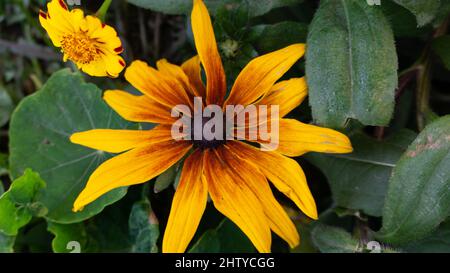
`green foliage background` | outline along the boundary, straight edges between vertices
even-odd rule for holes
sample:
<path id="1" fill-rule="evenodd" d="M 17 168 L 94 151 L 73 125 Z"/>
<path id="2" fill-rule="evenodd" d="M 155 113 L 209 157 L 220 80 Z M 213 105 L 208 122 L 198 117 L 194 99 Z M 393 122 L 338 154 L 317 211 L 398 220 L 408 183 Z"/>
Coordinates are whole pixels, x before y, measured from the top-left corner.
<path id="1" fill-rule="evenodd" d="M 308 101 L 291 113 L 290 117 L 343 131 L 351 138 L 355 152 L 345 155 L 309 154 L 297 159 L 304 169 L 320 212 L 319 221 L 311 221 L 281 195 L 276 195 L 301 233 L 301 245 L 292 250 L 274 234 L 272 251 L 280 252 L 450 252 L 450 39 L 449 28 L 450 0 L 381 0 L 381 5 L 368 5 L 377 1 L 351 0 L 204 0 L 212 14 L 217 39 L 230 85 L 243 67 L 254 57 L 299 42 L 307 44 L 307 54 L 284 77 L 306 76 L 309 88 Z M 100 198 L 80 213 L 70 212 L 73 202 L 94 169 L 112 155 L 71 144 L 67 138 L 74 132 L 97 128 L 151 128 L 149 124 L 131 124 L 115 114 L 101 99 L 102 90 L 115 88 L 136 92 L 124 79 L 91 78 L 74 70 L 73 64 L 61 62 L 61 55 L 52 45 L 38 21 L 38 11 L 45 8 L 45 0 L 9 0 L 0 2 L 0 252 L 73 252 L 73 241 L 79 242 L 80 252 L 158 252 L 181 167 L 177 164 L 155 179 L 142 185 L 118 189 Z M 162 57 L 178 64 L 195 54 L 189 15 L 193 3 L 185 0 L 114 0 L 105 21 L 116 28 L 124 44 L 124 56 L 128 63 L 137 58 L 153 64 Z M 195 237 L 188 252 L 256 252 L 244 233 L 209 205 Z M 81 8 L 88 13 L 95 13 L 102 1 L 81 1 Z M 374 247 L 372 241 L 378 242 L 380 248 Z"/>

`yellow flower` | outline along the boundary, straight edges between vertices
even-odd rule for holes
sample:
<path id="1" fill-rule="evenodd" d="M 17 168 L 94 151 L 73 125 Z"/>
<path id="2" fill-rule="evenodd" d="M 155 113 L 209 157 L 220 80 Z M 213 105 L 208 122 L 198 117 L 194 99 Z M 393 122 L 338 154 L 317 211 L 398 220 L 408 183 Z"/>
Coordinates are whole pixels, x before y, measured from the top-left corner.
<path id="1" fill-rule="evenodd" d="M 114 28 L 104 24 L 97 17 L 91 16 L 84 16 L 83 11 L 79 9 L 74 9 L 70 11 L 63 0 L 53 0 L 47 4 L 48 12 L 39 11 L 39 17 L 40 23 L 47 32 L 55 47 L 60 47 L 64 55 L 64 61 L 71 60 L 77 65 L 77 67 L 89 75 L 101 77 L 102 76 L 117 77 L 125 66 L 124 59 L 117 54 L 122 53 L 123 49 L 121 43 Z"/>
<path id="2" fill-rule="evenodd" d="M 126 69 L 125 78 L 144 95 L 137 96 L 118 90 L 105 91 L 104 100 L 124 118 L 131 121 L 159 123 L 153 130 L 118 130 L 98 129 L 72 134 L 71 141 L 91 148 L 114 153 L 123 153 L 103 163 L 91 176 L 86 186 L 74 203 L 74 211 L 78 211 L 112 189 L 146 182 L 160 174 L 186 156 L 179 184 L 176 190 L 163 240 L 163 252 L 184 252 L 194 235 L 206 206 L 208 193 L 216 208 L 235 223 L 245 233 L 260 252 L 270 252 L 272 230 L 293 247 L 299 244 L 299 235 L 288 215 L 274 197 L 268 181 L 288 197 L 308 216 L 314 219 L 318 218 L 315 202 L 308 187 L 304 173 L 296 161 L 286 156 L 298 156 L 310 151 L 334 153 L 347 153 L 352 151 L 351 143 L 346 136 L 336 131 L 302 123 L 296 120 L 281 118 L 301 103 L 307 94 L 305 78 L 296 78 L 276 83 L 282 75 L 304 54 L 304 44 L 296 44 L 259 57 L 249 62 L 237 78 L 226 101 L 226 84 L 225 75 L 207 8 L 201 0 L 195 0 L 192 15 L 192 26 L 198 55 L 179 66 L 160 60 L 155 69 L 140 61 L 135 61 Z M 175 120 L 169 113 L 175 105 L 192 105 L 193 96 L 202 96 L 208 104 L 229 105 L 249 105 L 255 103 L 262 105 L 279 105 L 280 118 L 279 123 L 280 143 L 277 151 L 263 151 L 253 146 L 237 140 L 215 141 L 174 139 L 171 135 L 171 127 Z M 206 75 L 206 87 L 202 81 L 200 63 L 203 67 Z"/>

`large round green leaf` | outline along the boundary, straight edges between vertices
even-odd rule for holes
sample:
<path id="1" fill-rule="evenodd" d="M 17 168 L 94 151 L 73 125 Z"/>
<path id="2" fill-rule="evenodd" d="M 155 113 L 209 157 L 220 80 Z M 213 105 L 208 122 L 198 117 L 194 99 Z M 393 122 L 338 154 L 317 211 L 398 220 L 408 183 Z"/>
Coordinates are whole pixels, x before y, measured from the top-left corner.
<path id="1" fill-rule="evenodd" d="M 72 73 L 68 70 L 62 70 L 54 74 L 47 82 L 40 91 L 24 99 L 18 106 L 13 114 L 10 129 L 10 165 L 11 175 L 14 179 L 21 175 L 26 168 L 30 168 L 39 173 L 47 185 L 38 201 L 45 205 L 48 210 L 47 218 L 52 221 L 60 223 L 70 223 L 82 221 L 98 213 L 106 206 L 122 198 L 126 194 L 126 189 L 122 188 L 112 191 L 86 207 L 83 211 L 75 213 L 71 210 L 75 199 L 84 187 L 90 175 L 98 165 L 111 156 L 106 153 L 90 149 L 69 142 L 69 136 L 75 132 L 89 130 L 95 128 L 125 128 L 131 126 L 111 110 L 101 99 L 101 90 L 92 84 L 86 84 L 79 73 Z"/>
<path id="2" fill-rule="evenodd" d="M 244 1 L 236 0 L 204 0 L 210 12 L 214 14 L 220 7 L 226 4 L 241 4 L 243 3 L 248 5 L 249 15 L 252 16 L 257 16 L 262 15 L 268 12 L 272 9 L 284 6 L 287 6 L 302 2 L 302 0 L 248 0 Z M 192 9 L 193 0 L 128 0 L 128 2 L 141 7 L 165 13 L 172 14 L 188 14 Z"/>
<path id="3" fill-rule="evenodd" d="M 310 26 L 307 42 L 306 63 L 306 76 L 309 88 L 309 99 L 314 120 L 318 123 L 325 126 L 339 128 L 345 127 L 348 119 L 355 119 L 366 125 L 387 125 L 391 119 L 394 107 L 394 92 L 397 85 L 397 58 L 392 31 L 389 24 L 379 7 L 369 6 L 365 1 L 355 0 L 324 0 L 315 14 L 313 21 Z"/>
<path id="4" fill-rule="evenodd" d="M 383 225 L 378 237 L 387 242 L 400 245 L 413 240 L 422 239 L 433 230 L 450 215 L 450 115 L 441 118 L 432 123 L 425 128 L 402 156 L 394 169 L 389 185 L 383 213 Z"/>

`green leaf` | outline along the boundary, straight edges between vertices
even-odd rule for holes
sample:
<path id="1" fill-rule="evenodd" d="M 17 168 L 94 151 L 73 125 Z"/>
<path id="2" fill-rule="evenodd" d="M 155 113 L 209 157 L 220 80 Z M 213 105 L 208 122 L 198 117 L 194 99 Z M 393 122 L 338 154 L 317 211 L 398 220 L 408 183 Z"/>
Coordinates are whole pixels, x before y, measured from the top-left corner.
<path id="1" fill-rule="evenodd" d="M 416 16 L 418 26 L 422 26 L 432 21 L 435 17 L 439 10 L 440 6 L 440 0 L 393 0 L 398 4 L 404 7 Z"/>
<path id="2" fill-rule="evenodd" d="M 52 222 L 48 222 L 47 227 L 48 231 L 55 235 L 54 239 L 52 241 L 52 248 L 55 253 L 70 253 L 73 251 L 78 251 L 75 249 L 79 247 L 80 253 L 88 252 L 88 235 L 85 228 L 84 223 L 66 224 L 59 224 Z"/>
<path id="3" fill-rule="evenodd" d="M 0 197 L 0 232 L 10 236 L 14 236 L 18 234 L 18 230 L 25 225 L 31 220 L 33 215 L 42 214 L 37 208 L 41 207 L 36 200 L 41 189 L 45 187 L 45 182 L 41 179 L 37 173 L 35 173 L 29 169 L 27 169 L 24 174 L 13 182 L 9 190 Z"/>
<path id="4" fill-rule="evenodd" d="M 428 236 L 423 239 L 410 243 L 402 247 L 402 249 L 408 252 L 419 253 L 450 253 L 450 221 L 446 221 L 440 225 L 438 229 Z"/>
<path id="5" fill-rule="evenodd" d="M 191 248 L 188 253 L 254 253 L 255 249 L 250 241 L 245 235 L 234 223 L 227 219 L 224 219 L 219 225 L 216 229 L 212 229 L 205 232 L 200 238 Z"/>
<path id="6" fill-rule="evenodd" d="M 392 169 L 409 144 L 414 140 L 415 136 L 413 132 L 404 130 L 381 142 L 362 134 L 358 134 L 352 137 L 351 141 L 354 148 L 354 152 L 350 154 L 324 154 L 312 153 L 306 156 L 307 159 L 321 170 L 326 176 L 331 188 L 333 198 L 337 206 L 344 207 L 350 209 L 361 210 L 368 215 L 377 216 L 381 216 L 385 197 Z"/>
<path id="7" fill-rule="evenodd" d="M 128 0 L 128 2 L 137 6 L 148 9 L 169 14 L 182 14 L 186 13 L 190 11 L 192 7 L 192 1 L 174 0 Z"/>
<path id="8" fill-rule="evenodd" d="M 351 234 L 342 229 L 321 224 L 316 224 L 312 231 L 312 239 L 315 246 L 323 253 L 354 253 L 358 251 L 359 246 L 359 242 L 351 236 Z"/>
<path id="9" fill-rule="evenodd" d="M 383 1 L 382 5 L 380 6 L 387 19 L 392 27 L 395 37 L 416 37 L 424 33 L 424 28 L 418 28 L 415 16 L 408 11 L 408 10 L 392 1 Z"/>
<path id="10" fill-rule="evenodd" d="M 375 6 L 369 6 L 365 1 L 355 0 L 323 0 L 310 26 L 307 42 L 306 63 L 306 76 L 309 88 L 309 101 L 312 108 L 313 117 L 316 122 L 327 127 L 344 128 L 348 119 L 355 119 L 366 125 L 387 125 L 391 119 L 394 107 L 394 91 L 397 86 L 397 58 L 392 31 L 388 22 L 379 8 Z"/>
<path id="11" fill-rule="evenodd" d="M 174 183 L 180 164 L 176 164 L 172 166 L 167 170 L 157 177 L 157 178 L 154 185 L 154 193 L 158 193 L 164 190 Z"/>
<path id="12" fill-rule="evenodd" d="M 219 41 L 224 39 L 229 38 L 236 40 L 241 40 L 243 36 L 245 36 L 249 22 L 249 12 L 248 7 L 244 4 L 240 5 L 230 7 L 228 6 L 221 6 L 217 11 L 216 15 L 214 19 L 214 26 L 216 38 Z"/>
<path id="13" fill-rule="evenodd" d="M 6 154 L 0 153 L 0 176 L 2 176 L 8 174 L 8 155 Z M 2 193 L 1 191 L 0 194 Z"/>
<path id="14" fill-rule="evenodd" d="M 221 244 L 217 230 L 213 229 L 211 230 L 207 230 L 193 246 L 189 251 L 189 253 L 220 253 L 221 251 L 220 246 Z"/>
<path id="15" fill-rule="evenodd" d="M 248 4 L 249 8 L 249 15 L 253 17 L 262 15 L 275 8 L 297 4 L 302 2 L 302 0 L 248 0 L 244 1 L 236 0 L 203 0 L 207 6 L 210 13 L 215 14 L 220 7 L 226 4 L 229 5 L 239 5 L 242 3 Z M 143 8 L 150 9 L 152 10 L 169 14 L 189 14 L 192 9 L 192 5 L 193 1 L 188 0 L 128 0 L 128 2 Z"/>
<path id="16" fill-rule="evenodd" d="M 15 236 L 9 236 L 1 232 L 0 233 L 0 253 L 14 253 L 13 248 L 15 240 Z"/>
<path id="17" fill-rule="evenodd" d="M 111 156 L 107 153 L 93 150 L 70 142 L 69 138 L 71 134 L 96 128 L 128 128 L 130 124 L 119 117 L 101 100 L 101 90 L 92 84 L 85 84 L 80 73 L 73 73 L 68 70 L 62 70 L 53 74 L 40 91 L 23 99 L 13 114 L 10 126 L 10 171 L 13 178 L 21 174 L 25 168 L 30 167 L 37 171 L 46 182 L 48 186 L 38 200 L 48 209 L 47 219 L 60 223 L 70 223 L 82 221 L 102 211 L 104 207 L 115 202 L 123 197 L 126 193 L 126 188 L 117 189 L 104 195 L 77 213 L 72 212 L 72 207 L 75 200 L 84 187 L 91 173 L 104 161 Z"/>
<path id="18" fill-rule="evenodd" d="M 45 219 L 39 218 L 34 218 L 27 226 L 21 229 L 15 239 L 15 243 L 14 248 L 16 252 L 20 253 L 24 252 L 39 253 L 48 253 L 52 251 L 51 246 L 52 235 L 47 231 L 47 224 Z"/>
<path id="19" fill-rule="evenodd" d="M 89 236 L 89 252 L 116 253 L 130 252 L 132 246 L 130 241 L 129 232 L 129 218 L 132 204 L 127 205 L 130 201 L 127 197 L 111 206 L 105 208 L 105 210 L 100 214 L 89 220 L 84 222 L 85 224 L 86 230 Z"/>
<path id="20" fill-rule="evenodd" d="M 309 219 L 307 220 L 301 218 L 299 219 L 294 219 L 293 221 L 296 227 L 298 232 L 300 235 L 300 244 L 294 248 L 290 249 L 291 254 L 292 253 L 316 253 L 318 252 L 312 240 L 311 235 L 315 222 L 310 221 Z M 298 214 L 297 210 L 293 213 Z"/>
<path id="21" fill-rule="evenodd" d="M 258 38 L 252 43 L 259 53 L 266 53 L 277 50 L 286 46 L 297 43 L 305 43 L 307 34 L 308 26 L 305 24 L 296 22 L 287 21 L 279 23 L 272 25 L 260 25 L 253 27 L 253 31 L 258 33 Z"/>
<path id="22" fill-rule="evenodd" d="M 14 107 L 13 104 L 12 100 L 6 90 L 4 89 L 0 86 L 0 128 L 4 125 L 9 121 L 10 115 Z"/>
<path id="23" fill-rule="evenodd" d="M 442 24 L 443 24 L 446 19 L 447 19 L 450 12 L 450 1 L 446 0 L 442 1 L 439 9 L 434 19 L 433 23 L 433 27 L 438 27 Z"/>
<path id="24" fill-rule="evenodd" d="M 434 229 L 450 215 L 450 194 L 449 190 L 450 184 L 450 115 L 441 118 L 427 126 L 425 128 L 402 156 L 394 169 L 390 180 L 384 207 L 382 228 L 378 235 L 379 239 L 389 243 L 398 245 L 423 238 Z"/>
<path id="25" fill-rule="evenodd" d="M 160 234 L 159 229 L 159 224 L 157 219 L 155 215 L 152 210 L 149 200 L 144 200 L 135 203 L 132 208 L 130 215 L 129 222 L 129 231 L 132 244 L 131 251 L 137 253 L 154 253 L 158 252 L 158 248 L 156 244 Z"/>
<path id="26" fill-rule="evenodd" d="M 55 253 L 68 253 L 78 250 L 82 253 L 104 253 L 129 252 L 132 246 L 130 242 L 128 220 L 132 204 L 128 204 L 129 200 L 125 198 L 111 206 L 106 207 L 102 213 L 95 216 L 86 221 L 77 223 L 67 224 L 60 224 L 47 221 L 47 228 L 54 236 L 52 243 L 52 248 Z"/>
<path id="27" fill-rule="evenodd" d="M 446 35 L 437 38 L 434 40 L 432 45 L 434 50 L 438 56 L 439 56 L 447 69 L 450 70 L 450 35 Z"/>

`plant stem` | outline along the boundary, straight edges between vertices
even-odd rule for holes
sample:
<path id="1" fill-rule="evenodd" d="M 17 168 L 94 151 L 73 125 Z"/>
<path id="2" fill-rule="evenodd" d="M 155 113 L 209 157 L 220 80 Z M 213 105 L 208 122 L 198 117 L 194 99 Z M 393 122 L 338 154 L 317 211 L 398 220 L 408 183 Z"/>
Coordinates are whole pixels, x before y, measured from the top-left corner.
<path id="1" fill-rule="evenodd" d="M 108 10 L 112 1 L 113 0 L 105 0 L 99 9 L 96 13 L 96 16 L 103 22 L 105 21 L 105 17 Z"/>
<path id="2" fill-rule="evenodd" d="M 416 114 L 417 124 L 419 131 L 423 130 L 426 124 L 426 116 L 430 109 L 429 101 L 431 88 L 431 70 L 432 66 L 431 55 L 431 40 L 426 46 L 422 55 L 418 61 L 417 85 L 416 102 L 417 112 Z M 434 39 L 445 34 L 447 30 L 449 23 L 450 17 L 448 17 L 436 30 L 431 39 Z"/>
<path id="3" fill-rule="evenodd" d="M 417 90 L 416 97 L 417 117 L 416 115 L 417 120 L 417 124 L 419 131 L 423 130 L 426 124 L 425 120 L 426 114 L 430 108 L 429 101 L 431 86 L 431 62 L 427 52 L 427 56 L 424 61 L 424 62 L 420 67 L 417 74 Z"/>

